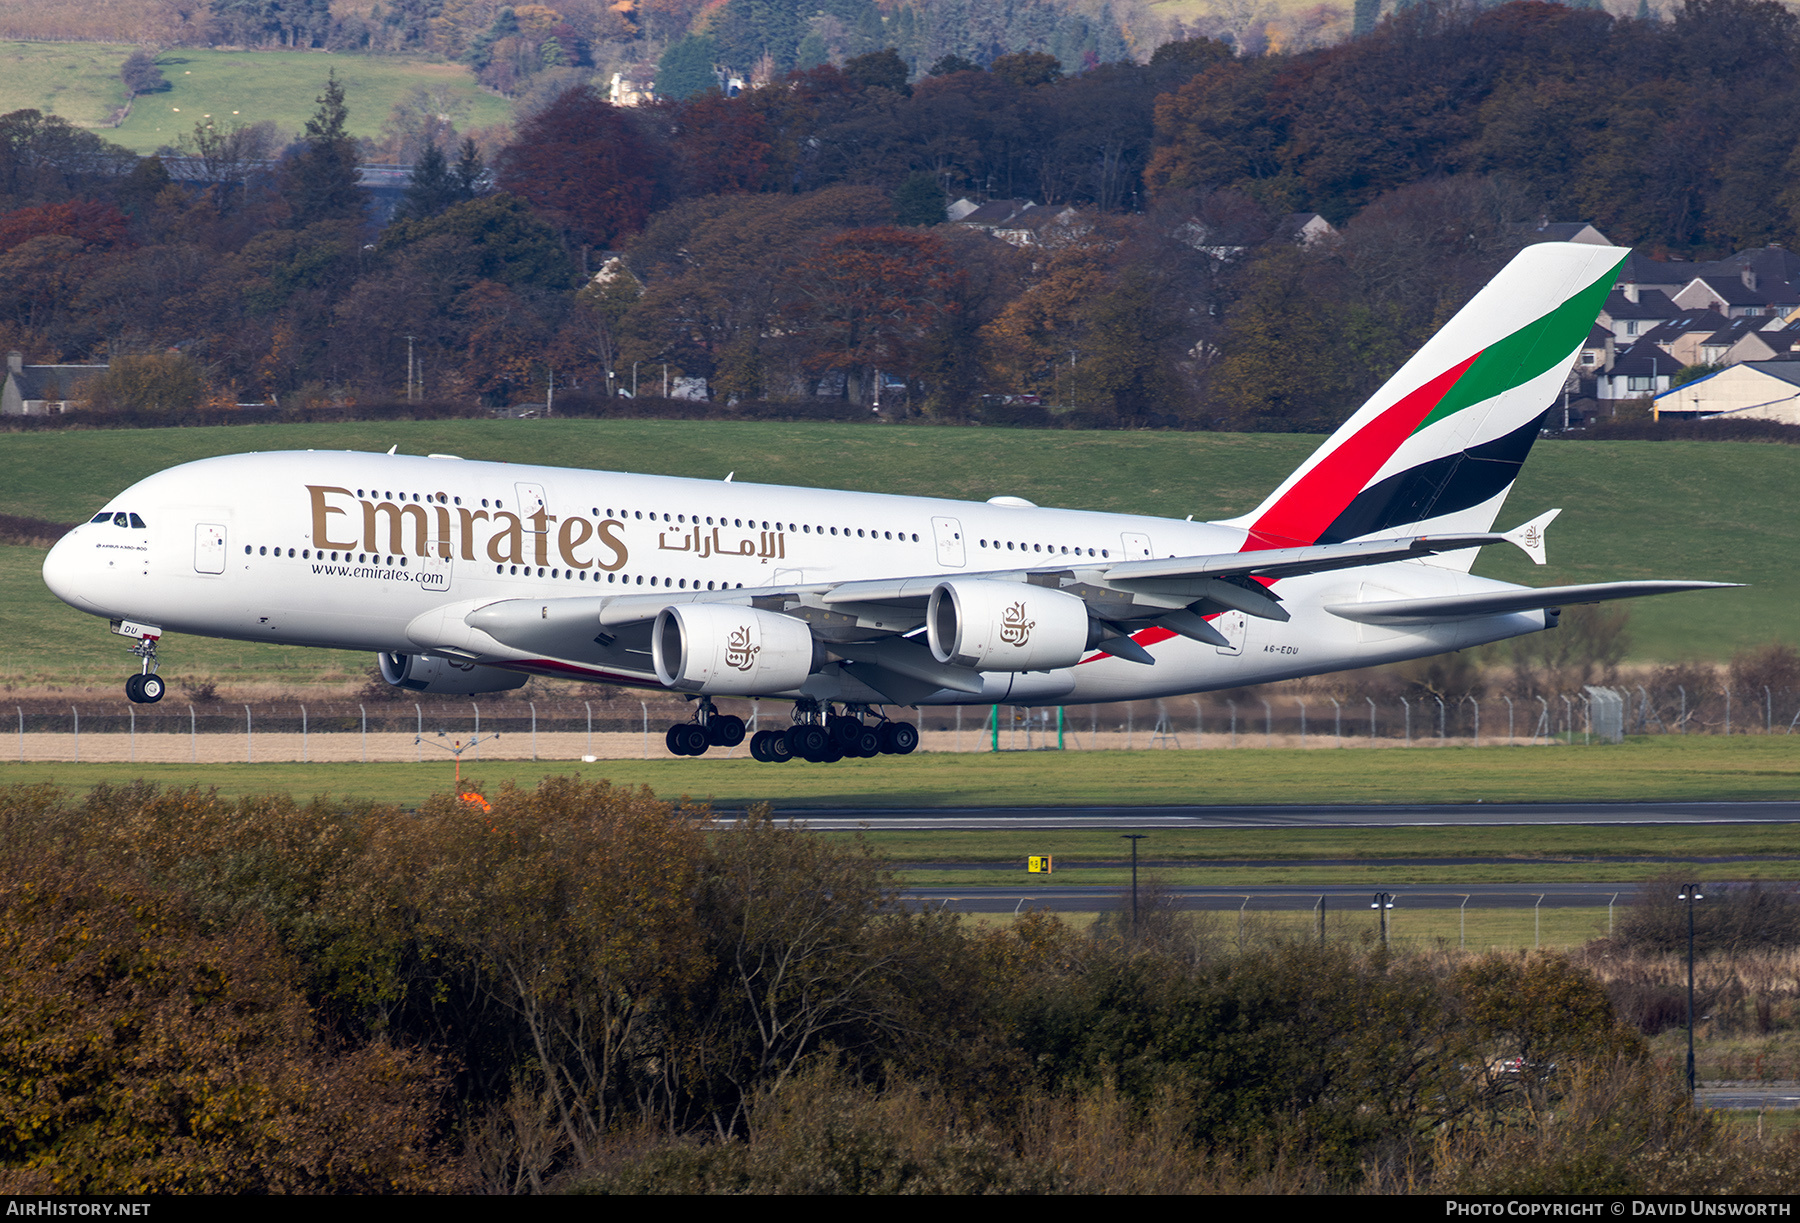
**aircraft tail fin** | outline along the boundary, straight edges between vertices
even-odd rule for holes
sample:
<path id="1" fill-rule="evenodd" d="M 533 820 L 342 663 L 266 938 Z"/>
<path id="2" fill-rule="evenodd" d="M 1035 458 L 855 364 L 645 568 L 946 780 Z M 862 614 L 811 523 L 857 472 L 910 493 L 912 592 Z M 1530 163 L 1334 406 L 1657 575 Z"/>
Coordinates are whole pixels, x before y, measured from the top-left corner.
<path id="1" fill-rule="evenodd" d="M 1436 334 L 1255 511 L 1231 522 L 1248 530 L 1247 550 L 1436 531 L 1487 531 L 1490 527 L 1603 304 L 1628 250 L 1580 244 L 1544 243 L 1525 248 Z M 1474 553 L 1453 553 L 1440 561 L 1466 568 Z"/>

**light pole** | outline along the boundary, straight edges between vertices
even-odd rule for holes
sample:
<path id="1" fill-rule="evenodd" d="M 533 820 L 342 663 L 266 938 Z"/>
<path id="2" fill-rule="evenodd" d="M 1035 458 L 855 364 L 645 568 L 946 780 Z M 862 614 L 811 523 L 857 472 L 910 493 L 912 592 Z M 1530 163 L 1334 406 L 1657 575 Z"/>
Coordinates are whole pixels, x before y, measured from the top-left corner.
<path id="1" fill-rule="evenodd" d="M 1371 908 L 1379 911 L 1382 944 L 1384 948 L 1389 946 L 1389 928 L 1388 911 L 1394 907 L 1394 894 L 1383 892 L 1377 892 L 1374 896 Z"/>
<path id="2" fill-rule="evenodd" d="M 1686 1075 L 1690 1098 L 1694 1097 L 1696 1081 L 1694 1034 L 1694 903 L 1704 898 L 1698 883 L 1683 884 L 1678 894 L 1678 900 L 1687 903 L 1687 941 L 1688 947 L 1687 962 L 1687 1052 Z"/>
<path id="3" fill-rule="evenodd" d="M 1148 834 L 1122 834 L 1122 839 L 1127 839 L 1131 842 L 1132 856 L 1132 932 L 1134 936 L 1137 934 L 1139 922 L 1138 893 L 1138 841 L 1145 838 Z"/>

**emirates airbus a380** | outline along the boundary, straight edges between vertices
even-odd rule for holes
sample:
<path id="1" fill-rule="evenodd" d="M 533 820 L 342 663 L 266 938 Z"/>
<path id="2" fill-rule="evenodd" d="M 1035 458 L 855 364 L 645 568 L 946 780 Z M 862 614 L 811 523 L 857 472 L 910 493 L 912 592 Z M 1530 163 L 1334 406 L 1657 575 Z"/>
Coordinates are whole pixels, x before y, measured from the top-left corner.
<path id="1" fill-rule="evenodd" d="M 125 686 L 132 701 L 160 700 L 156 642 L 167 632 L 374 652 L 388 682 L 423 693 L 468 694 L 516 688 L 534 674 L 669 690 L 695 699 L 694 719 L 668 728 L 669 750 L 686 756 L 742 741 L 745 723 L 714 708 L 715 696 L 793 700 L 793 727 L 753 737 L 755 758 L 827 760 L 913 750 L 918 732 L 882 706 L 1107 702 L 1227 688 L 1423 656 L 1553 628 L 1562 606 L 1724 585 L 1691 581 L 1636 581 L 1532 589 L 1470 575 L 1479 547 L 1509 541 L 1541 563 L 1551 510 L 1504 534 L 1490 528 L 1606 296 L 1625 251 L 1545 243 L 1525 249 L 1252 513 L 1212 523 L 1036 507 L 1015 497 L 978 503 L 471 461 L 458 457 L 311 451 L 237 455 L 184 464 L 134 484 L 52 548 L 43 575 L 54 594 L 133 639 L 141 670 Z"/>

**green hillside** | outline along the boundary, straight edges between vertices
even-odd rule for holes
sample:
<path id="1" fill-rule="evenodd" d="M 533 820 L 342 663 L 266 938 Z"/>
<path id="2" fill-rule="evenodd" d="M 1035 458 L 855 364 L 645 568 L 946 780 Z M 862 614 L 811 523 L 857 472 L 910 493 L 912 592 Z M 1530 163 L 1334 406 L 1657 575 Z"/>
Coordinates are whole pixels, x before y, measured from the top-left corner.
<path id="1" fill-rule="evenodd" d="M 234 125 L 273 121 L 283 132 L 297 134 L 314 111 L 328 73 L 334 70 L 345 87 L 352 134 L 375 137 L 394 106 L 415 86 L 451 88 L 470 108 L 462 127 L 490 125 L 507 121 L 511 110 L 505 100 L 481 89 L 464 66 L 387 57 L 361 57 L 297 51 L 216 51 L 175 48 L 161 53 L 156 60 L 172 90 L 137 98 L 129 116 L 116 130 L 102 127 L 126 100 L 118 71 L 132 47 L 118 44 L 0 42 L 0 113 L 32 107 L 99 131 L 108 139 L 144 154 L 171 143 L 205 118 Z"/>
<path id="2" fill-rule="evenodd" d="M 536 420 L 325 424 L 10 435 L 4 441 L 8 479 L 0 496 L 0 511 L 67 522 L 83 518 L 132 481 L 183 461 L 225 453 L 304 448 L 448 452 L 479 458 L 704 477 L 828 486 L 978 499 L 1013 493 L 1043 504 L 1208 519 L 1249 510 L 1318 443 L 1310 436 L 1046 431 L 805 424 Z M 1477 572 L 1537 586 L 1643 576 L 1749 582 L 1748 590 L 1640 601 L 1632 606 L 1633 656 L 1640 660 L 1727 659 L 1738 650 L 1774 639 L 1800 644 L 1800 516 L 1791 512 L 1791 488 L 1800 453 L 1790 446 L 1697 442 L 1548 442 L 1537 447 L 1502 519 L 1508 526 L 1556 505 L 1566 510 L 1549 535 L 1550 564 L 1539 570 L 1512 549 L 1488 548 Z M 11 643 L 0 680 L 39 682 L 82 674 L 110 678 L 119 667 L 119 649 L 98 623 L 54 601 L 37 580 L 39 549 L 0 548 L 0 615 Z M 304 682 L 326 671 L 359 672 L 364 662 L 312 652 L 228 643 L 183 643 L 194 666 L 224 673 L 247 667 L 275 682 Z"/>

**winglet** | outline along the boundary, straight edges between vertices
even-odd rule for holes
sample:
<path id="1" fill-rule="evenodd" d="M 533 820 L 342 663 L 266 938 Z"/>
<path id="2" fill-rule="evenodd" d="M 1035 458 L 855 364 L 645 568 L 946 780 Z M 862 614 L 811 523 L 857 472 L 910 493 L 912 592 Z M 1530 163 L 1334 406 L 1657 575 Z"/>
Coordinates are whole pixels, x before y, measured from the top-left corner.
<path id="1" fill-rule="evenodd" d="M 1561 512 L 1561 508 L 1553 509 L 1526 523 L 1504 534 L 1503 538 L 1526 552 L 1535 564 L 1540 566 L 1547 563 L 1545 540 L 1548 526 Z"/>

